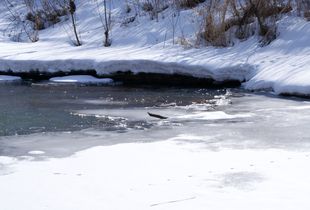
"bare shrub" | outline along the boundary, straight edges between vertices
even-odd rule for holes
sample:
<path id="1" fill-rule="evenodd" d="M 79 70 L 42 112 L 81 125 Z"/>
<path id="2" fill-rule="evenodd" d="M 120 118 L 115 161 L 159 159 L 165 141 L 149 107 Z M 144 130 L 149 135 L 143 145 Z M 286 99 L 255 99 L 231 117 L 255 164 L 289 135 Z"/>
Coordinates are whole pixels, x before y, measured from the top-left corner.
<path id="1" fill-rule="evenodd" d="M 145 12 L 150 12 L 154 10 L 153 5 L 151 2 L 144 2 L 142 5 L 142 10 L 147 11 Z"/>
<path id="2" fill-rule="evenodd" d="M 281 14 L 290 12 L 292 9 L 291 5 L 287 2 L 280 0 L 246 0 L 242 1 L 232 0 L 210 0 L 205 10 L 206 15 L 205 20 L 205 26 L 203 32 L 203 37 L 209 45 L 225 47 L 233 44 L 232 43 L 232 38 L 231 34 L 234 33 L 237 38 L 244 40 L 253 35 L 256 30 L 261 37 L 261 45 L 266 45 L 273 41 L 277 36 L 277 27 L 276 23 Z"/>
<path id="3" fill-rule="evenodd" d="M 39 40 L 39 31 L 60 22 L 60 17 L 67 14 L 67 8 L 63 8 L 63 2 L 68 0 L 25 0 L 16 1 L 8 0 L 3 0 L 2 4 L 6 7 L 9 13 L 9 17 L 8 18 L 11 22 L 7 30 L 7 31 L 14 41 L 20 41 L 24 40 L 25 35 L 31 42 L 35 42 Z"/>
<path id="4" fill-rule="evenodd" d="M 310 22 L 310 11 L 306 11 L 304 12 L 304 16 L 308 22 L 309 20 Z"/>
<path id="5" fill-rule="evenodd" d="M 179 7 L 182 8 L 193 8 L 197 6 L 197 5 L 206 1 L 207 0 L 175 0 Z"/>
<path id="6" fill-rule="evenodd" d="M 27 20 L 26 20 L 24 15 L 26 10 L 27 15 L 28 14 L 33 14 L 35 10 L 34 0 L 25 0 L 20 3 L 12 2 L 9 0 L 5 0 L 2 2 L 7 9 L 9 13 L 9 17 L 8 18 L 11 22 L 8 27 L 7 30 L 9 34 L 13 41 L 18 41 L 18 42 L 23 40 L 23 35 L 27 35 L 26 36 L 31 42 L 35 42 L 39 40 L 39 36 L 38 31 L 40 27 L 39 19 L 35 16 L 33 18 L 34 22 Z"/>
<path id="7" fill-rule="evenodd" d="M 209 44 L 215 46 L 221 47 L 225 47 L 231 44 L 230 39 L 231 38 L 228 38 L 229 33 L 226 33 L 225 23 L 228 7 L 228 0 L 223 3 L 220 1 L 210 1 L 206 7 L 205 9 L 206 11 L 205 21 L 204 25 L 203 32 L 200 34 L 205 41 Z"/>
<path id="8" fill-rule="evenodd" d="M 297 11 L 297 13 L 299 16 L 303 16 L 306 20 L 310 21 L 310 1 L 308 0 L 295 0 L 296 7 Z"/>
<path id="9" fill-rule="evenodd" d="M 259 27 L 259 35 L 262 36 L 261 42 L 262 46 L 267 45 L 273 41 L 277 36 L 277 27 L 276 23 L 279 18 L 283 13 L 287 13 L 291 11 L 293 9 L 292 8 L 289 2 L 286 5 L 283 1 L 279 0 L 273 0 L 269 1 L 265 0 L 248 0 L 248 3 L 245 8 L 245 13 L 247 13 L 247 16 L 254 16 Z"/>
<path id="10" fill-rule="evenodd" d="M 31 11 L 33 12 L 28 12 L 25 19 L 34 23 L 34 26 L 40 30 L 47 28 L 60 22 L 61 21 L 60 17 L 67 15 L 67 11 L 65 8 L 63 11 L 57 10 L 56 11 L 52 10 L 40 9 L 42 10 Z"/>
<path id="11" fill-rule="evenodd" d="M 104 40 L 103 44 L 106 48 L 107 47 L 111 46 L 112 42 L 111 38 L 112 22 L 112 11 L 111 13 L 112 7 L 112 0 L 104 0 L 101 2 L 97 0 L 95 0 L 97 7 L 97 11 L 104 30 Z"/>
<path id="12" fill-rule="evenodd" d="M 154 20 L 154 18 L 157 22 L 159 19 L 159 13 L 165 10 L 169 7 L 169 5 L 171 2 L 163 0 L 146 0 L 141 2 L 141 9 L 146 12 L 149 13 L 151 20 Z"/>

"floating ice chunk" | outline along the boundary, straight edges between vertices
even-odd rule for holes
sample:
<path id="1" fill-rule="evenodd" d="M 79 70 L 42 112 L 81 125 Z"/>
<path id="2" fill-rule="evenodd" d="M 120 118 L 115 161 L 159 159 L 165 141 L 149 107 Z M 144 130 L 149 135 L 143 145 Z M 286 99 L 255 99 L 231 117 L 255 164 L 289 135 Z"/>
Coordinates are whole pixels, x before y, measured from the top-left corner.
<path id="1" fill-rule="evenodd" d="M 188 114 L 176 117 L 176 118 L 181 119 L 188 119 L 205 120 L 211 120 L 228 119 L 239 118 L 250 117 L 253 115 L 251 114 L 238 114 L 232 115 L 224 113 L 226 112 L 220 111 L 216 111 L 212 112 L 197 112 L 192 114 Z"/>
<path id="2" fill-rule="evenodd" d="M 156 109 L 150 108 L 146 109 L 136 108 L 129 111 L 126 109 L 116 109 L 114 110 L 108 109 L 109 110 L 103 109 L 77 110 L 71 114 L 83 117 L 92 116 L 99 118 L 102 117 L 114 117 L 121 118 L 129 120 L 145 120 L 156 119 L 150 116 L 146 113 L 148 112 L 160 115 L 168 118 L 168 120 L 176 121 L 203 120 L 220 120 L 224 119 L 245 118 L 252 117 L 254 113 L 232 114 L 228 114 L 222 111 L 210 111 L 196 112 L 198 111 L 192 112 L 187 112 L 182 109 L 176 110 L 178 109 Z"/>
<path id="3" fill-rule="evenodd" d="M 98 100 L 83 100 L 82 103 L 96 105 L 126 105 L 129 103 L 125 101 L 115 101 L 112 99 L 100 99 Z"/>
<path id="4" fill-rule="evenodd" d="M 96 78 L 92 76 L 86 75 L 73 75 L 73 76 L 55 77 L 50 79 L 50 81 L 54 82 L 65 83 L 75 83 L 92 84 L 109 84 L 113 83 L 113 80 L 110 78 Z"/>
<path id="5" fill-rule="evenodd" d="M 5 82 L 20 81 L 21 79 L 21 77 L 15 76 L 0 75 L 0 82 Z"/>
<path id="6" fill-rule="evenodd" d="M 29 151 L 28 154 L 35 155 L 42 155 L 46 153 L 43 151 Z"/>

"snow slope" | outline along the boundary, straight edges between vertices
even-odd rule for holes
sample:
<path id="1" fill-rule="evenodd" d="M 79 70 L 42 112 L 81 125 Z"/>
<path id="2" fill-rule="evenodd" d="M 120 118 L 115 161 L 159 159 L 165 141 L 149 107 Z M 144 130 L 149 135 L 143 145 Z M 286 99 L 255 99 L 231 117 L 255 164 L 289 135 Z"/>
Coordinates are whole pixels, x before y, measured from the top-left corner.
<path id="1" fill-rule="evenodd" d="M 310 75 L 309 71 L 310 65 L 310 23 L 300 18 L 288 16 L 279 21 L 279 28 L 280 36 L 268 46 L 263 48 L 259 46 L 257 36 L 243 42 L 237 42 L 233 47 L 225 48 L 203 47 L 195 47 L 195 36 L 201 26 L 195 10 L 182 10 L 177 20 L 173 15 L 175 11 L 168 9 L 161 13 L 158 21 L 152 19 L 146 14 L 137 15 L 135 22 L 124 24 L 127 20 L 135 15 L 134 9 L 129 13 L 124 12 L 124 2 L 120 0 L 113 1 L 112 15 L 113 19 L 112 38 L 112 46 L 108 48 L 103 47 L 103 30 L 96 5 L 93 1 L 79 0 L 77 6 L 78 29 L 84 45 L 80 47 L 74 47 L 71 40 L 73 36 L 69 21 L 61 23 L 40 32 L 40 40 L 36 43 L 18 43 L 10 41 L 5 32 L 0 35 L 0 71 L 6 71 L 11 70 L 17 72 L 35 70 L 54 72 L 61 71 L 94 69 L 99 74 L 106 74 L 118 71 L 151 72 L 171 74 L 176 73 L 211 78 L 220 81 L 231 79 L 245 81 L 244 87 L 251 90 L 264 89 L 272 89 L 278 94 L 284 93 L 299 94 L 310 94 Z M 0 8 L 3 12 L 0 18 L 0 31 L 4 32 L 8 25 L 7 14 L 4 8 Z M 174 37 L 172 28 L 173 22 L 176 26 Z M 173 40 L 179 43 L 173 45 Z"/>

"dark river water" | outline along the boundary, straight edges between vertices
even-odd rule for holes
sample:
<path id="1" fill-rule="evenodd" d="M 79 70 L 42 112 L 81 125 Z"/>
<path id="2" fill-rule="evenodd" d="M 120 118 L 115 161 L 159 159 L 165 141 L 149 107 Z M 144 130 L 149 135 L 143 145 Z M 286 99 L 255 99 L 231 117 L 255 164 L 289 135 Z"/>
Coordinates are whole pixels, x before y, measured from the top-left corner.
<path id="1" fill-rule="evenodd" d="M 145 87 L 101 86 L 61 85 L 43 84 L 13 85 L 0 85 L 0 136 L 21 135 L 42 132 L 69 131 L 75 131 L 88 128 L 97 128 L 109 130 L 120 130 L 118 119 L 112 119 L 108 117 L 110 112 L 121 109 L 129 113 L 132 109 L 149 107 L 158 108 L 182 106 L 190 105 L 195 103 L 200 104 L 211 104 L 210 100 L 214 99 L 214 96 L 225 95 L 227 90 L 223 89 L 219 90 L 213 89 L 194 89 Z M 127 123 L 129 127 L 137 127 L 146 128 L 152 125 L 145 120 L 148 116 L 147 111 L 140 113 L 141 115 L 139 120 Z M 76 110 L 91 110 L 106 110 L 106 117 L 99 118 L 94 116 L 86 116 L 75 114 Z"/>

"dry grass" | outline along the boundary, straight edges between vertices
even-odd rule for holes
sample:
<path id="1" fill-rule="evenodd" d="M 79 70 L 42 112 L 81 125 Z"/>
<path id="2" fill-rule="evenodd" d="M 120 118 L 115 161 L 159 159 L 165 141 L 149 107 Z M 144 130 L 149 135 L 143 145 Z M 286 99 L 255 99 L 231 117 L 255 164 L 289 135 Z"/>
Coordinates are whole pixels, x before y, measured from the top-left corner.
<path id="1" fill-rule="evenodd" d="M 211 45 L 221 47 L 225 47 L 230 45 L 231 44 L 230 33 L 227 33 L 226 27 L 226 23 L 225 23 L 228 12 L 229 0 L 219 1 L 220 0 L 216 1 L 212 1 L 208 2 L 208 3 L 204 9 L 206 11 L 205 16 L 205 20 L 204 27 L 202 33 L 200 33 L 200 36 L 206 41 L 208 45 Z"/>
<path id="2" fill-rule="evenodd" d="M 286 3 L 282 0 L 248 0 L 244 1 L 234 0 L 210 0 L 205 9 L 205 22 L 203 30 L 200 34 L 209 45 L 224 47 L 234 44 L 232 38 L 234 37 L 244 40 L 251 36 L 257 32 L 261 37 L 261 44 L 266 45 L 268 44 L 277 37 L 277 31 L 276 22 L 281 15 L 281 14 L 290 12 L 292 8 L 290 4 Z M 235 36 L 230 35 L 235 34 Z"/>

